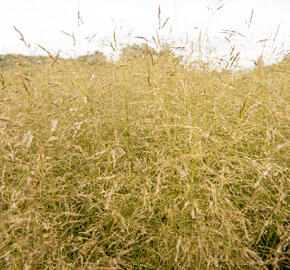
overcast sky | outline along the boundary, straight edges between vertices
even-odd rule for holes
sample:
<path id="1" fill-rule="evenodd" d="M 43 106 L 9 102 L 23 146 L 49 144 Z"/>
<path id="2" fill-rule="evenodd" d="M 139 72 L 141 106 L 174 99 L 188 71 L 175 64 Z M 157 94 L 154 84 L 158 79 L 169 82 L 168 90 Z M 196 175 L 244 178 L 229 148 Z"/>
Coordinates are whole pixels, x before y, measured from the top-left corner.
<path id="1" fill-rule="evenodd" d="M 242 63 L 248 64 L 262 53 L 272 62 L 279 52 L 289 52 L 290 42 L 289 36 L 290 30 L 290 21 L 289 17 L 290 5 L 290 0 L 226 0 L 222 1 L 208 0 L 101 0 L 0 0 L 0 54 L 10 53 L 35 54 L 43 53 L 35 44 L 39 44 L 53 52 L 62 51 L 64 56 L 74 56 L 91 52 L 97 49 L 104 51 L 108 56 L 113 50 L 107 46 L 113 38 L 113 31 L 116 31 L 117 40 L 119 44 L 137 42 L 136 36 L 143 36 L 149 39 L 154 35 L 158 26 L 158 6 L 161 5 L 161 17 L 163 21 L 169 16 L 169 21 L 160 34 L 163 38 L 175 41 L 176 45 L 185 45 L 189 48 L 190 41 L 194 41 L 193 45 L 197 47 L 197 42 L 200 32 L 202 33 L 203 46 L 212 49 L 214 56 L 229 54 L 230 46 L 235 45 L 237 51 L 241 52 Z M 19 41 L 19 34 L 13 29 L 13 25 L 21 31 L 26 41 L 30 43 L 30 48 L 26 48 L 23 42 Z M 62 32 L 75 35 L 77 42 L 74 46 L 71 38 Z M 83 24 L 78 26 L 78 9 L 83 20 Z M 223 30 L 230 30 L 239 32 L 231 36 Z M 249 25 L 252 9 L 253 13 L 251 27 Z M 279 31 L 275 40 L 275 35 L 280 24 Z M 266 43 L 260 40 L 269 39 Z M 225 39 L 230 37 L 231 43 Z M 214 12 L 218 7 L 222 8 Z"/>

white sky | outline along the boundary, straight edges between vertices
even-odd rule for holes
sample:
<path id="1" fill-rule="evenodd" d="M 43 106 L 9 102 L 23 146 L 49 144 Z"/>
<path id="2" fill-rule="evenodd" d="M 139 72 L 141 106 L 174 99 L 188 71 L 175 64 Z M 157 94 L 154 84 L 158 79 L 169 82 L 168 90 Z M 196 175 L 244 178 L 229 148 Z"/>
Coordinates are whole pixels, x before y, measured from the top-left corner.
<path id="1" fill-rule="evenodd" d="M 170 17 L 165 29 L 161 32 L 161 36 L 175 41 L 176 45 L 185 45 L 189 47 L 189 42 L 194 41 L 194 46 L 198 47 L 197 41 L 200 29 L 204 41 L 203 46 L 215 50 L 212 56 L 222 56 L 229 54 L 230 46 L 235 45 L 237 51 L 241 51 L 241 64 L 248 65 L 261 54 L 264 43 L 258 40 L 269 39 L 263 52 L 267 61 L 274 61 L 279 52 L 289 52 L 290 42 L 289 34 L 290 30 L 290 0 L 155 0 L 9 0 L 0 0 L 0 54 L 10 53 L 35 54 L 44 53 L 36 46 L 37 42 L 52 52 L 62 51 L 64 56 L 74 56 L 102 49 L 108 56 L 112 51 L 107 45 L 113 38 L 113 31 L 115 30 L 119 44 L 138 42 L 137 36 L 143 36 L 149 38 L 156 33 L 158 26 L 157 14 L 159 4 L 161 8 L 161 16 L 163 20 Z M 236 30 L 245 37 L 237 35 L 233 36 L 231 45 L 225 39 L 226 35 L 221 33 L 222 30 Z M 19 39 L 19 35 L 13 28 L 13 24 L 17 27 L 31 45 L 29 50 Z M 78 43 L 74 47 L 72 39 L 61 32 L 74 33 Z M 82 26 L 78 27 L 77 13 L 79 9 L 84 22 Z M 249 21 L 252 9 L 254 10 L 251 27 L 249 29 L 245 21 Z M 218 7 L 224 4 L 223 8 L 214 13 L 208 7 L 213 9 Z M 273 40 L 279 24 L 280 28 L 275 43 Z M 90 42 L 85 38 L 96 34 Z"/>

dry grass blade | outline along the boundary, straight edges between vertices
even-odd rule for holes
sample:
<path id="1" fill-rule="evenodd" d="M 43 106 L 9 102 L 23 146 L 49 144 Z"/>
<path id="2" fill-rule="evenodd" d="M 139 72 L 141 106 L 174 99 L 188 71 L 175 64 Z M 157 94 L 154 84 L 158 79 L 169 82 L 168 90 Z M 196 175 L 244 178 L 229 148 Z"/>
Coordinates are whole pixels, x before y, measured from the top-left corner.
<path id="1" fill-rule="evenodd" d="M 20 38 L 19 39 L 24 43 L 27 48 L 30 48 L 30 44 L 27 42 L 26 41 L 22 33 L 19 29 L 15 28 L 17 27 L 13 25 L 14 30 L 20 35 Z"/>
<path id="2" fill-rule="evenodd" d="M 96 34 L 94 34 L 92 35 L 87 37 L 84 39 L 88 40 L 88 44 L 91 43 L 96 36 Z"/>
<path id="3" fill-rule="evenodd" d="M 249 29 L 252 23 L 253 16 L 254 12 L 254 8 L 253 10 L 252 8 L 250 17 L 249 21 L 250 22 L 246 24 L 248 24 L 248 27 Z"/>
<path id="4" fill-rule="evenodd" d="M 278 35 L 278 34 L 280 27 L 280 22 L 279 24 L 276 31 L 273 41 L 273 45 L 274 44 Z"/>
<path id="5" fill-rule="evenodd" d="M 113 31 L 113 35 L 114 45 L 115 50 L 117 47 L 116 33 L 117 32 Z"/>
<path id="6" fill-rule="evenodd" d="M 82 17 L 80 12 L 80 8 L 78 8 L 77 16 L 78 26 L 79 27 L 84 24 L 84 21 Z"/>
<path id="7" fill-rule="evenodd" d="M 30 99 L 32 97 L 31 94 L 31 93 L 25 81 L 26 79 L 27 81 L 27 77 L 25 77 L 21 74 L 18 74 L 18 75 L 20 78 L 24 88 Z"/>
<path id="8" fill-rule="evenodd" d="M 270 39 L 264 39 L 257 41 L 257 43 L 264 43 L 268 41 Z"/>
<path id="9" fill-rule="evenodd" d="M 0 72 L 0 79 L 2 87 L 3 89 L 5 86 L 5 81 L 4 76 L 2 72 Z"/>
<path id="10" fill-rule="evenodd" d="M 240 54 L 240 52 L 237 52 L 235 56 L 233 58 L 230 64 L 230 67 L 232 67 L 235 62 L 235 60 L 236 62 Z"/>
<path id="11" fill-rule="evenodd" d="M 114 42 L 110 41 L 110 46 L 113 50 L 115 53 L 117 50 L 117 42 L 116 33 L 117 32 L 113 31 L 113 41 Z"/>
<path id="12" fill-rule="evenodd" d="M 220 6 L 215 10 L 217 11 L 223 8 L 224 6 L 224 4 Z"/>
<path id="13" fill-rule="evenodd" d="M 230 35 L 228 36 L 238 35 L 244 38 L 246 38 L 246 36 L 245 36 L 238 31 L 236 30 L 229 30 L 223 29 L 221 32 L 221 33 L 226 34 Z"/>
<path id="14" fill-rule="evenodd" d="M 149 54 L 151 59 L 152 65 L 154 65 L 154 59 L 152 51 L 146 43 L 145 45 L 146 49 Z M 150 77 L 149 75 L 148 80 L 150 82 L 149 76 Z"/>
<path id="15" fill-rule="evenodd" d="M 152 41 L 151 41 L 146 38 L 142 36 L 136 36 L 137 39 L 141 39 L 146 41 L 147 42 L 152 43 Z"/>
<path id="16" fill-rule="evenodd" d="M 159 4 L 158 11 L 158 17 L 159 29 L 161 29 L 161 8 Z"/>
<path id="17" fill-rule="evenodd" d="M 163 24 L 161 28 L 162 30 L 164 28 L 169 20 L 169 17 L 168 17 Z"/>
<path id="18" fill-rule="evenodd" d="M 39 48 L 40 48 L 48 54 L 49 58 L 51 58 L 53 61 L 53 63 L 57 63 L 61 65 L 61 63 L 58 59 L 60 51 L 59 50 L 56 56 L 53 56 L 49 51 L 39 44 L 37 44 Z"/>
<path id="19" fill-rule="evenodd" d="M 110 47 L 114 50 L 112 51 L 116 52 L 116 49 L 110 40 Z"/>
<path id="20" fill-rule="evenodd" d="M 245 114 L 246 108 L 248 101 L 248 96 L 247 96 L 244 101 L 242 107 L 240 111 L 239 118 L 242 119 L 243 118 Z"/>
<path id="21" fill-rule="evenodd" d="M 60 32 L 68 36 L 72 39 L 73 43 L 73 46 L 76 46 L 76 39 L 74 33 L 70 34 L 64 31 L 62 31 Z"/>
<path id="22" fill-rule="evenodd" d="M 152 36 L 152 39 L 158 49 L 159 45 L 154 36 Z"/>

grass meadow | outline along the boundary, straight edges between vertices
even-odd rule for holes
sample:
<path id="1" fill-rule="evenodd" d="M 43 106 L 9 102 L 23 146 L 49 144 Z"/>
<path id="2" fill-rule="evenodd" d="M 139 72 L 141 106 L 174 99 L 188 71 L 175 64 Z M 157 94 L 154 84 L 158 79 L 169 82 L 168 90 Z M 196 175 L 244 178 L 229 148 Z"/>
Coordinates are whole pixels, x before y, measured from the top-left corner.
<path id="1" fill-rule="evenodd" d="M 86 59 L 57 59 L 53 56 L 32 61 L 30 57 L 13 56 L 9 64 L 0 66 L 0 269 L 234 269 L 286 269 L 289 264 L 289 82 L 290 61 L 287 57 L 277 65 L 265 66 L 259 62 L 254 69 L 232 73 L 228 70 L 216 71 L 205 65 L 185 64 L 166 47 L 154 55 L 147 46 L 139 55 L 128 52 L 115 62 L 91 62 Z"/>

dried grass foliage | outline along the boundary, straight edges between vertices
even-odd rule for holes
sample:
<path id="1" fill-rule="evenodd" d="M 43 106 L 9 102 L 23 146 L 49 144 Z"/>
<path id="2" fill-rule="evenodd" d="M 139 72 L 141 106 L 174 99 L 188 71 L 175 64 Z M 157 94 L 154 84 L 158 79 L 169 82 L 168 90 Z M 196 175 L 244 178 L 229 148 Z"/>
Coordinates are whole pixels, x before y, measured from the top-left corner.
<path id="1" fill-rule="evenodd" d="M 266 269 L 270 266 L 274 268 L 290 262 L 286 249 L 289 236 L 289 61 L 268 67 L 259 66 L 247 73 L 218 72 L 184 65 L 167 50 L 153 57 L 148 47 L 149 57 L 124 57 L 117 63 L 89 65 L 76 60 L 63 60 L 51 55 L 52 63 L 61 62 L 61 66 L 46 63 L 10 66 L 1 70 L 0 111 L 0 269 L 223 269 Z M 273 238 L 264 234 L 271 230 Z"/>

